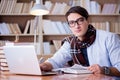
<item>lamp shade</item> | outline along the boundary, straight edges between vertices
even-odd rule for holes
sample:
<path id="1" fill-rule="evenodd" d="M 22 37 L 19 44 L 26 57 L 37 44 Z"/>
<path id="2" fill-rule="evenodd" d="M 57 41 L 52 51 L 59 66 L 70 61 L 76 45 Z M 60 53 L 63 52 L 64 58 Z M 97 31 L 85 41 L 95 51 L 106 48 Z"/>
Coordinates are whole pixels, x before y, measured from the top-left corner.
<path id="1" fill-rule="evenodd" d="M 30 10 L 30 14 L 38 16 L 41 15 L 45 15 L 49 13 L 49 12 L 46 8 L 42 3 L 42 0 L 40 3 L 39 0 L 36 0 L 36 2 L 32 9 Z"/>

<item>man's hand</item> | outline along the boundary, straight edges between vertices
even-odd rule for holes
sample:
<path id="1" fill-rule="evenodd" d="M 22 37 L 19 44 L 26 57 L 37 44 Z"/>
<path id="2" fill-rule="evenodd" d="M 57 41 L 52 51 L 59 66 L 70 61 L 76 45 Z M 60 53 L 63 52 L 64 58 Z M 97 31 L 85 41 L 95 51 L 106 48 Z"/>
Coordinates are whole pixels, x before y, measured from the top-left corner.
<path id="1" fill-rule="evenodd" d="M 51 71 L 53 69 L 52 64 L 51 64 L 47 62 L 43 62 L 45 63 L 41 63 L 40 66 L 41 70 L 44 71 Z"/>
<path id="2" fill-rule="evenodd" d="M 97 64 L 95 64 L 90 66 L 89 65 L 88 70 L 92 71 L 94 74 L 104 74 L 104 71 L 103 67 L 102 67 Z"/>
<path id="3" fill-rule="evenodd" d="M 104 67 L 99 66 L 98 64 L 96 64 L 89 66 L 88 69 L 89 70 L 93 72 L 95 74 L 105 74 Z M 109 67 L 110 71 L 110 73 L 108 75 L 112 76 L 116 76 L 120 77 L 120 71 L 118 71 L 118 69 L 114 67 Z"/>

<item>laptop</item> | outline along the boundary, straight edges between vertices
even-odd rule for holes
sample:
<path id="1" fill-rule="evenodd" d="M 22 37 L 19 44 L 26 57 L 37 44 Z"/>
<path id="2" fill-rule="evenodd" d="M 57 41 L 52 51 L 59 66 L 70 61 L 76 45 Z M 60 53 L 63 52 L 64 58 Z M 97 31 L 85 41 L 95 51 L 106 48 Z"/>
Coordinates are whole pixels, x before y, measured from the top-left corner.
<path id="1" fill-rule="evenodd" d="M 41 71 L 39 64 L 38 57 L 37 59 L 37 54 L 35 52 L 35 47 L 31 45 L 27 46 L 29 45 L 18 45 L 20 46 L 16 45 L 18 46 L 5 46 L 4 45 L 3 50 L 5 54 L 5 55 L 8 65 L 8 67 L 11 73 L 17 74 L 21 74 L 34 75 L 52 75 L 57 73 L 54 72 L 45 72 Z"/>

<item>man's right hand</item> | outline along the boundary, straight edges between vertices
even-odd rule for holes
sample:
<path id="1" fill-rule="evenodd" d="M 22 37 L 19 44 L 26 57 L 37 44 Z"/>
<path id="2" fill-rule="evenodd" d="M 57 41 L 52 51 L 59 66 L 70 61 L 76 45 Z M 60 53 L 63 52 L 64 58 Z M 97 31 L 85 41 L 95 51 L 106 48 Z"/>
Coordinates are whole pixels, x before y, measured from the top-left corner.
<path id="1" fill-rule="evenodd" d="M 43 62 L 45 63 L 41 63 L 40 66 L 41 70 L 44 71 L 51 71 L 53 69 L 52 64 L 48 62 Z"/>

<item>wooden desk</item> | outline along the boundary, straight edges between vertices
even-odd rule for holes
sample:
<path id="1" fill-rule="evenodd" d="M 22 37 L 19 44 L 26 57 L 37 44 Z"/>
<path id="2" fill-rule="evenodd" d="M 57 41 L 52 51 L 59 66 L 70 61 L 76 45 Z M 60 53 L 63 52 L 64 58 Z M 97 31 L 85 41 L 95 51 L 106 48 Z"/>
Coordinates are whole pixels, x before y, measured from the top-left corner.
<path id="1" fill-rule="evenodd" d="M 83 74 L 79 75 L 73 74 L 61 74 L 57 75 L 43 76 L 35 76 L 21 75 L 17 75 L 13 74 L 3 73 L 4 74 L 0 74 L 0 80 L 120 80 L 120 78 L 117 78 L 117 79 L 114 77 L 108 76 L 97 74 L 98 75 L 92 74 Z"/>

